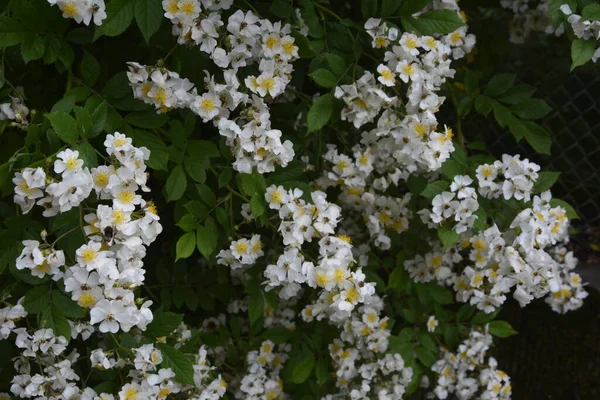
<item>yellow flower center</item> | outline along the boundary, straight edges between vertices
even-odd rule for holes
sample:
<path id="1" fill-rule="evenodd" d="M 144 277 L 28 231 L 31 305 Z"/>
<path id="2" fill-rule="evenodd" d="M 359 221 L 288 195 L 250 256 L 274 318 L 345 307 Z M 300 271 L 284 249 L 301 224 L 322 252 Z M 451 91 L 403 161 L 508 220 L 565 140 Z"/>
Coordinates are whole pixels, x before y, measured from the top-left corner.
<path id="1" fill-rule="evenodd" d="M 65 15 L 70 18 L 74 18 L 78 13 L 78 8 L 76 3 L 74 2 L 68 2 L 63 4 L 63 6 L 62 10 Z"/>
<path id="2" fill-rule="evenodd" d="M 108 184 L 109 180 L 109 174 L 106 172 L 98 172 L 94 178 L 94 182 L 99 186 L 101 187 L 105 187 Z"/>
<path id="3" fill-rule="evenodd" d="M 214 99 L 207 98 L 206 99 L 202 99 L 200 102 L 200 108 L 206 112 L 209 112 L 215 109 L 216 108 Z"/>
<path id="4" fill-rule="evenodd" d="M 88 291 L 84 291 L 80 296 L 78 299 L 78 303 L 81 307 L 88 308 L 92 308 L 96 303 L 97 302 L 95 297 L 92 293 Z"/>
<path id="5" fill-rule="evenodd" d="M 66 160 L 65 164 L 67 169 L 71 170 L 75 170 L 78 166 L 78 159 L 75 157 L 70 157 Z"/>
<path id="6" fill-rule="evenodd" d="M 353 287 L 349 289 L 346 294 L 346 298 L 349 302 L 354 303 L 358 302 L 359 294 L 356 288 L 354 287 Z"/>
<path id="7" fill-rule="evenodd" d="M 246 253 L 246 252 L 248 249 L 248 245 L 244 242 L 239 242 L 241 243 L 237 243 L 235 247 L 237 252 L 241 254 L 242 253 Z"/>
<path id="8" fill-rule="evenodd" d="M 274 88 L 275 86 L 275 82 L 274 78 L 270 77 L 266 77 L 262 82 L 261 86 L 265 89 L 269 90 Z"/>
<path id="9" fill-rule="evenodd" d="M 296 47 L 293 42 L 289 41 L 285 41 L 283 44 L 283 49 L 285 53 L 290 55 L 293 54 L 296 48 Z"/>
<path id="10" fill-rule="evenodd" d="M 182 4 L 181 3 L 180 11 L 185 14 L 190 15 L 192 15 L 196 13 L 196 5 L 191 1 L 187 1 Z"/>
<path id="11" fill-rule="evenodd" d="M 133 191 L 129 190 L 124 190 L 117 195 L 117 198 L 120 202 L 125 203 L 131 203 L 135 198 L 135 194 Z"/>
<path id="12" fill-rule="evenodd" d="M 180 1 L 176 0 L 170 0 L 167 4 L 166 8 L 169 13 L 174 14 L 178 12 L 179 11 L 178 2 Z"/>
<path id="13" fill-rule="evenodd" d="M 417 41 L 412 37 L 410 37 L 406 42 L 406 47 L 410 49 L 413 49 L 417 47 Z"/>
<path id="14" fill-rule="evenodd" d="M 124 400 L 136 400 L 138 397 L 138 390 L 132 387 L 129 387 L 125 392 L 124 396 Z"/>
<path id="15" fill-rule="evenodd" d="M 275 46 L 279 44 L 279 40 L 277 37 L 273 36 L 269 36 L 266 41 L 265 44 L 267 47 L 268 48 L 272 50 Z"/>
<path id="16" fill-rule="evenodd" d="M 82 251 L 81 259 L 82 258 L 84 262 L 89 263 L 95 260 L 96 256 L 97 256 L 97 252 L 95 249 L 91 248 L 88 248 Z"/>
<path id="17" fill-rule="evenodd" d="M 384 37 L 380 36 L 375 39 L 376 47 L 378 48 L 385 47 L 387 43 L 387 39 Z"/>
<path id="18" fill-rule="evenodd" d="M 381 70 L 381 76 L 386 80 L 390 80 L 390 81 L 394 79 L 394 75 L 392 71 L 388 68 Z"/>

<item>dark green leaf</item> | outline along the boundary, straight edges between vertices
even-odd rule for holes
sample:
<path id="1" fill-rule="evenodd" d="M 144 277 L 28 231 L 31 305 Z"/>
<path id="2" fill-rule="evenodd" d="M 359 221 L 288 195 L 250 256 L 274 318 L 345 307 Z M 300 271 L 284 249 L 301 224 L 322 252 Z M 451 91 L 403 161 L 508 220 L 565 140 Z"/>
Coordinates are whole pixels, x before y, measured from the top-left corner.
<path id="1" fill-rule="evenodd" d="M 112 0 L 106 4 L 106 12 L 107 16 L 102 25 L 95 28 L 94 40 L 98 39 L 101 35 L 112 36 L 117 36 L 126 30 L 131 23 L 134 15 L 135 0 Z"/>
<path id="2" fill-rule="evenodd" d="M 153 110 L 146 111 L 142 111 L 129 113 L 125 118 L 126 121 L 132 125 L 144 128 L 152 129 L 159 128 L 168 122 L 169 118 L 164 114 L 158 114 Z"/>
<path id="3" fill-rule="evenodd" d="M 96 82 L 99 76 L 100 72 L 100 65 L 95 57 L 90 53 L 84 50 L 84 52 L 80 66 L 81 75 L 85 83 L 89 86 L 93 86 Z"/>
<path id="4" fill-rule="evenodd" d="M 263 292 L 259 292 L 254 295 L 252 295 L 249 303 L 248 310 L 250 321 L 253 325 L 259 318 L 263 316 L 264 312 L 264 299 L 262 293 Z"/>
<path id="5" fill-rule="evenodd" d="M 516 74 L 512 73 L 503 73 L 494 76 L 487 85 L 484 90 L 484 94 L 493 97 L 497 97 L 505 93 L 512 87 L 514 82 L 516 78 Z"/>
<path id="6" fill-rule="evenodd" d="M 163 9 L 160 0 L 135 0 L 135 18 L 138 26 L 143 35 L 146 42 L 148 43 L 153 34 L 157 32 L 163 20 Z"/>
<path id="7" fill-rule="evenodd" d="M 493 321 L 489 323 L 489 331 L 492 335 L 503 338 L 512 336 L 518 333 L 508 322 L 504 321 Z"/>
<path id="8" fill-rule="evenodd" d="M 444 248 L 447 249 L 456 243 L 460 240 L 460 234 L 456 233 L 456 231 L 450 225 L 446 225 L 438 228 L 438 236 Z"/>
<path id="9" fill-rule="evenodd" d="M 600 20 L 600 5 L 596 3 L 595 3 L 587 5 L 581 12 L 581 15 L 584 20 L 592 21 L 596 21 Z"/>
<path id="10" fill-rule="evenodd" d="M 552 110 L 544 100 L 540 99 L 530 99 L 519 103 L 512 107 L 512 112 L 519 117 L 523 119 L 529 119 L 533 120 L 542 118 L 548 114 Z"/>
<path id="11" fill-rule="evenodd" d="M 161 352 L 163 357 L 163 361 L 161 364 L 161 368 L 171 368 L 176 375 L 175 378 L 178 382 L 187 384 L 194 385 L 194 372 L 192 360 L 176 349 L 164 343 L 157 343 L 156 346 Z"/>
<path id="12" fill-rule="evenodd" d="M 538 174 L 538 178 L 534 185 L 534 193 L 540 193 L 545 191 L 551 188 L 554 184 L 560 175 L 560 172 L 547 171 L 543 171 Z"/>
<path id="13" fill-rule="evenodd" d="M 326 88 L 331 88 L 335 87 L 337 82 L 336 78 L 332 72 L 323 68 L 320 68 L 309 74 L 310 77 L 320 86 Z"/>
<path id="14" fill-rule="evenodd" d="M 314 364 L 314 359 L 311 354 L 311 356 L 305 358 L 296 365 L 294 367 L 292 377 L 292 382 L 299 384 L 304 382 L 308 379 L 311 374 Z"/>
<path id="15" fill-rule="evenodd" d="M 572 62 L 571 71 L 575 68 L 584 64 L 591 60 L 596 49 L 596 40 L 592 38 L 587 40 L 579 39 L 575 39 L 572 43 L 571 50 L 571 54 Z"/>
<path id="16" fill-rule="evenodd" d="M 54 305 L 49 305 L 43 313 L 41 317 L 41 325 L 46 328 L 53 329 L 53 331 L 57 336 L 61 336 L 65 337 L 68 342 L 71 338 L 71 328 L 69 324 L 68 320 L 64 314 L 58 306 Z"/>
<path id="17" fill-rule="evenodd" d="M 194 231 L 188 232 L 181 236 L 177 242 L 176 247 L 176 257 L 175 261 L 183 258 L 187 258 L 191 256 L 196 246 L 196 237 Z"/>
<path id="18" fill-rule="evenodd" d="M 76 120 L 64 111 L 58 111 L 44 115 L 51 123 L 53 129 L 59 138 L 68 144 L 73 144 L 78 140 L 79 134 Z"/>
<path id="19" fill-rule="evenodd" d="M 181 165 L 177 165 L 171 172 L 166 182 L 165 186 L 167 194 L 167 200 L 172 201 L 179 200 L 183 195 L 187 187 L 187 179 L 184 171 Z"/>
<path id="20" fill-rule="evenodd" d="M 420 194 L 428 199 L 432 199 L 437 195 L 449 189 L 449 183 L 446 181 L 435 181 L 437 182 L 429 183 L 425 188 Z"/>
<path id="21" fill-rule="evenodd" d="M 406 17 L 402 17 L 402 22 L 406 29 L 412 32 L 423 35 L 432 35 L 439 34 L 443 35 L 451 33 L 465 25 L 464 21 L 462 21 L 455 11 L 449 10 L 434 10 L 432 11 L 428 11 L 422 14 L 418 18 Z"/>
<path id="22" fill-rule="evenodd" d="M 309 133 L 318 130 L 322 128 L 326 125 L 330 118 L 332 113 L 333 103 L 333 96 L 329 93 L 320 97 L 314 102 L 309 111 L 307 117 L 308 131 Z"/>
<path id="23" fill-rule="evenodd" d="M 383 4 L 388 3 L 395 3 L 396 7 L 401 2 L 399 13 L 402 16 L 411 16 L 416 13 L 423 10 L 429 3 L 429 0 L 401 0 L 403 1 L 395 0 L 387 1 L 383 0 Z M 393 8 L 393 6 L 389 4 L 388 8 Z M 382 10 L 382 15 L 386 16 L 385 15 Z M 382 9 L 385 7 L 382 4 Z"/>

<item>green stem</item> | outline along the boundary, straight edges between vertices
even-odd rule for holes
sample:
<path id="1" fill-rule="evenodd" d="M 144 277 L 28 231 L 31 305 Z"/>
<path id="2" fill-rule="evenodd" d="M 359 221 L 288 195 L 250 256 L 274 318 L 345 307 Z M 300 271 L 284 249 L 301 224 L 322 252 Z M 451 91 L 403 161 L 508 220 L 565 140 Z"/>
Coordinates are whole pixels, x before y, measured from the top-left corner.
<path id="1" fill-rule="evenodd" d="M 464 149 L 465 148 L 464 137 L 462 127 L 462 119 L 459 114 L 459 107 L 456 95 L 451 85 L 447 81 L 446 85 L 452 102 L 456 111 L 456 119 L 457 121 L 456 126 L 456 130 L 457 138 L 461 147 Z"/>

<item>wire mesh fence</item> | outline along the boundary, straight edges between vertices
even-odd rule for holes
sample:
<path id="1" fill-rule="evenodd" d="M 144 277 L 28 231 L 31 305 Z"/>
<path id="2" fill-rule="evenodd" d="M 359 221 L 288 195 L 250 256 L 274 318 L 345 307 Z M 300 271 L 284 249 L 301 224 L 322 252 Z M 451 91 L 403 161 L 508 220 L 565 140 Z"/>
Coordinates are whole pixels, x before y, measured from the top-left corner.
<path id="1" fill-rule="evenodd" d="M 517 73 L 519 82 L 534 85 L 538 90 L 534 96 L 546 100 L 553 110 L 540 122 L 552 135 L 552 154 L 548 156 L 536 154 L 524 141 L 516 145 L 511 133 L 494 122 L 492 116 L 487 119 L 483 117 L 468 118 L 464 126 L 465 136 L 474 140 L 482 139 L 489 144 L 489 149 L 496 157 L 500 157 L 503 153 L 514 154 L 518 153 L 541 165 L 543 170 L 562 171 L 561 175 L 553 188 L 553 195 L 562 198 L 574 206 L 581 218 L 576 224 L 581 229 L 600 225 L 600 70 L 593 64 L 569 72 L 570 57 L 568 53 L 559 54 L 555 46 L 541 46 L 539 42 L 517 48 L 505 61 L 504 65 L 500 67 L 502 71 Z"/>

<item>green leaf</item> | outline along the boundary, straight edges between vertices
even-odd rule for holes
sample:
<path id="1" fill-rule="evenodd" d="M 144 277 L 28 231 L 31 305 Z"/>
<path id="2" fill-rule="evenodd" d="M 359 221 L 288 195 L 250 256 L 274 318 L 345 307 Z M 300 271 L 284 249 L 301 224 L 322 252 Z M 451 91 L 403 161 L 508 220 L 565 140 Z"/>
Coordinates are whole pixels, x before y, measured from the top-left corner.
<path id="1" fill-rule="evenodd" d="M 490 98 L 489 97 L 480 95 L 476 97 L 474 102 L 475 110 L 480 114 L 487 116 L 489 113 L 494 107 L 494 101 Z"/>
<path id="2" fill-rule="evenodd" d="M 433 352 L 437 351 L 437 346 L 431 337 L 430 333 L 424 332 L 422 331 L 417 334 L 417 338 L 418 338 L 420 344 L 427 349 L 431 350 Z"/>
<path id="3" fill-rule="evenodd" d="M 172 201 L 179 200 L 183 195 L 187 187 L 187 180 L 186 175 L 181 165 L 177 165 L 171 172 L 166 182 L 165 186 L 167 194 L 167 201 Z"/>
<path id="4" fill-rule="evenodd" d="M 592 21 L 596 21 L 600 20 L 600 5 L 598 4 L 593 4 L 595 3 L 587 5 L 581 12 L 581 15 L 584 20 Z"/>
<path id="5" fill-rule="evenodd" d="M 308 379 L 311 374 L 314 364 L 314 357 L 310 356 L 305 358 L 296 365 L 293 370 L 292 377 L 292 383 L 299 384 L 304 382 Z"/>
<path id="6" fill-rule="evenodd" d="M 532 121 L 522 121 L 522 124 L 526 127 L 525 138 L 535 151 L 542 154 L 546 154 L 550 155 L 551 145 L 552 143 L 550 135 L 547 130 L 538 124 Z"/>
<path id="7" fill-rule="evenodd" d="M 89 142 L 82 142 L 72 147 L 73 149 L 79 151 L 79 156 L 84 162 L 84 167 L 94 168 L 98 166 L 98 157 L 96 151 Z"/>
<path id="8" fill-rule="evenodd" d="M 402 23 L 406 30 L 423 35 L 431 35 L 439 34 L 443 35 L 451 33 L 465 25 L 464 21 L 462 21 L 455 11 L 449 10 L 435 10 L 431 11 L 428 11 L 422 14 L 417 18 L 407 17 L 402 17 Z"/>
<path id="9" fill-rule="evenodd" d="M 49 296 L 50 291 L 48 285 L 41 285 L 31 289 L 25 294 L 25 298 L 22 305 L 28 313 L 33 314 L 38 314 L 42 313 L 47 310 L 50 301 Z"/>
<path id="10" fill-rule="evenodd" d="M 189 232 L 195 229 L 198 225 L 198 221 L 196 217 L 194 215 L 190 214 L 186 214 L 178 221 L 176 225 L 181 228 L 184 232 Z"/>
<path id="11" fill-rule="evenodd" d="M 152 129 L 159 128 L 169 121 L 168 115 L 163 114 L 159 114 L 152 110 L 145 111 L 141 111 L 129 113 L 125 118 L 126 121 L 132 125 L 143 128 Z"/>
<path id="12" fill-rule="evenodd" d="M 463 304 L 460 308 L 456 315 L 456 319 L 458 322 L 462 322 L 466 321 L 471 317 L 475 310 L 475 309 L 472 305 L 468 304 Z"/>
<path id="13" fill-rule="evenodd" d="M 512 107 L 512 112 L 520 118 L 525 119 L 529 119 L 533 120 L 542 118 L 548 114 L 552 110 L 544 100 L 540 99 L 529 99 L 519 103 Z"/>
<path id="14" fill-rule="evenodd" d="M 384 3 L 395 3 L 397 8 L 398 3 L 401 3 L 399 14 L 402 16 L 411 16 L 416 13 L 423 10 L 429 3 L 429 0 L 404 0 L 400 1 L 398 0 L 394 0 L 386 1 L 384 0 L 382 6 L 382 16 L 383 14 Z M 392 4 L 387 7 L 392 8 Z"/>
<path id="15" fill-rule="evenodd" d="M 125 72 L 119 72 L 110 78 L 107 82 L 102 89 L 102 95 L 110 99 L 118 99 L 131 94 L 131 88 L 129 84 L 129 81 Z"/>
<path id="16" fill-rule="evenodd" d="M 548 7 L 548 17 L 553 25 L 556 27 L 564 20 L 566 20 L 566 16 L 559 8 L 564 4 L 568 4 L 572 11 L 575 12 L 577 9 L 577 0 L 550 0 Z"/>
<path id="17" fill-rule="evenodd" d="M 51 293 L 51 302 L 62 311 L 65 316 L 69 318 L 83 318 L 85 314 L 84 313 L 82 308 L 76 302 L 72 300 L 64 294 L 57 290 L 53 290 Z"/>
<path id="18" fill-rule="evenodd" d="M 211 188 L 205 184 L 199 183 L 200 184 L 196 184 L 196 188 L 202 201 L 210 207 L 212 207 L 216 205 L 217 204 L 217 200 L 215 195 Z"/>
<path id="19" fill-rule="evenodd" d="M 495 318 L 501 310 L 501 308 L 497 308 L 496 310 L 491 313 L 486 313 L 483 311 L 478 311 L 474 317 L 473 318 L 471 322 L 474 325 L 484 325 L 495 319 Z"/>
<path id="20" fill-rule="evenodd" d="M 562 172 L 543 171 L 538 174 L 538 178 L 534 185 L 534 193 L 541 193 L 551 188 L 554 184 Z"/>
<path id="21" fill-rule="evenodd" d="M 460 240 L 460 234 L 456 233 L 456 231 L 452 227 L 448 225 L 444 225 L 438 229 L 438 236 L 445 250 L 452 246 Z"/>
<path id="22" fill-rule="evenodd" d="M 135 5 L 135 18 L 138 26 L 145 39 L 146 43 L 148 43 L 153 34 L 157 32 L 161 25 L 163 18 L 163 10 L 160 0 L 136 0 Z"/>
<path id="23" fill-rule="evenodd" d="M 91 113 L 92 125 L 91 136 L 87 137 L 88 138 L 95 137 L 103 131 L 104 127 L 107 117 L 107 106 L 106 102 L 102 102 L 94 108 L 87 111 Z M 82 136 L 85 138 L 87 136 Z"/>
<path id="24" fill-rule="evenodd" d="M 53 329 L 53 331 L 57 336 L 61 336 L 65 337 L 68 342 L 71 338 L 71 329 L 68 320 L 64 314 L 58 306 L 54 305 L 50 305 L 43 313 L 41 317 L 41 325 L 46 328 Z"/>
<path id="25" fill-rule="evenodd" d="M 251 324 L 254 324 L 259 318 L 263 316 L 264 312 L 264 299 L 262 294 L 259 290 L 256 294 L 252 295 L 248 307 L 248 311 Z"/>
<path id="26" fill-rule="evenodd" d="M 150 338 L 155 338 L 162 337 L 166 336 L 175 331 L 183 319 L 183 315 L 170 312 L 160 311 L 161 310 L 154 312 L 154 316 L 152 322 L 148 325 L 144 335 Z"/>
<path id="27" fill-rule="evenodd" d="M 333 98 L 331 94 L 327 93 L 316 100 L 312 105 L 309 110 L 307 117 L 308 133 L 313 132 L 322 128 L 326 125 L 330 118 L 332 113 L 333 103 Z"/>
<path id="28" fill-rule="evenodd" d="M 261 216 L 265 213 L 266 209 L 263 198 L 257 193 L 255 193 L 252 197 L 250 203 L 252 213 L 257 217 Z"/>
<path id="29" fill-rule="evenodd" d="M 343 58 L 338 55 L 331 53 L 326 53 L 322 55 L 325 58 L 330 69 L 337 77 L 342 76 L 346 71 L 348 67 L 347 63 Z"/>
<path id="30" fill-rule="evenodd" d="M 430 350 L 426 348 L 421 346 L 416 346 L 415 350 L 417 357 L 422 364 L 428 368 L 432 368 L 431 367 L 435 362 L 437 360 L 435 354 Z"/>
<path id="31" fill-rule="evenodd" d="M 79 134 L 76 120 L 64 111 L 58 111 L 44 115 L 50 122 L 54 131 L 60 139 L 68 144 L 72 145 L 78 140 Z"/>
<path id="32" fill-rule="evenodd" d="M 553 207 L 561 207 L 565 209 L 567 213 L 567 218 L 570 220 L 576 219 L 580 219 L 575 209 L 575 208 L 565 201 L 560 199 L 556 199 L 554 198 L 550 201 L 550 205 Z"/>
<path id="33" fill-rule="evenodd" d="M 388 282 L 388 288 L 402 291 L 406 288 L 407 284 L 411 281 L 408 273 L 405 269 L 403 265 L 397 265 L 392 272 L 389 277 Z"/>
<path id="34" fill-rule="evenodd" d="M 94 41 L 103 35 L 114 37 L 117 36 L 126 30 L 132 22 L 134 15 L 135 0 L 111 0 L 106 6 L 106 12 L 107 16 L 102 25 L 95 28 Z"/>
<path id="35" fill-rule="evenodd" d="M 434 198 L 437 195 L 449 189 L 449 183 L 446 181 L 438 181 L 430 183 L 425 187 L 425 188 L 420 194 L 430 200 Z"/>
<path id="36" fill-rule="evenodd" d="M 84 50 L 84 54 L 80 65 L 80 69 L 81 75 L 85 83 L 89 86 L 93 86 L 96 82 L 99 76 L 100 72 L 100 65 L 95 57 L 90 53 Z"/>
<path id="37" fill-rule="evenodd" d="M 493 321 L 489 323 L 489 331 L 492 335 L 503 338 L 512 336 L 518 334 L 518 333 L 508 322 L 504 321 Z"/>
<path id="38" fill-rule="evenodd" d="M 196 245 L 201 254 L 208 259 L 215 249 L 216 242 L 214 232 L 210 229 L 204 226 L 198 226 L 196 230 Z"/>
<path id="39" fill-rule="evenodd" d="M 320 86 L 326 88 L 331 88 L 335 87 L 337 82 L 336 78 L 334 74 L 328 70 L 323 68 L 319 68 L 308 75 Z"/>
<path id="40" fill-rule="evenodd" d="M 572 42 L 571 50 L 571 54 L 572 62 L 571 71 L 577 67 L 583 65 L 592 59 L 594 53 L 596 49 L 596 40 L 592 39 L 585 40 L 581 39 L 577 39 Z"/>
<path id="41" fill-rule="evenodd" d="M 442 164 L 442 171 L 445 177 L 449 179 L 453 179 L 455 177 L 454 176 L 463 174 L 464 170 L 464 167 L 459 164 L 456 160 L 450 159 L 449 159 Z"/>
<path id="42" fill-rule="evenodd" d="M 289 19 L 294 11 L 294 10 L 289 1 L 281 0 L 275 0 L 271 2 L 271 6 L 269 10 L 272 14 L 281 19 Z"/>
<path id="43" fill-rule="evenodd" d="M 511 87 L 510 89 L 500 96 L 497 97 L 498 100 L 506 104 L 513 105 L 523 102 L 531 98 L 531 96 L 535 93 L 536 89 L 534 86 L 526 84 L 519 84 Z"/>
<path id="44" fill-rule="evenodd" d="M 178 240 L 176 246 L 176 260 L 182 259 L 190 257 L 193 253 L 196 246 L 196 237 L 194 231 L 188 232 L 181 236 Z"/>
<path id="45" fill-rule="evenodd" d="M 451 304 L 454 302 L 453 299 L 454 297 L 452 291 L 445 287 L 441 286 L 437 284 L 431 284 L 428 288 L 430 294 L 434 301 L 439 304 L 444 305 Z"/>
<path id="46" fill-rule="evenodd" d="M 83 108 L 78 106 L 74 106 L 73 110 L 75 114 L 79 131 L 82 138 L 88 138 L 93 136 L 93 123 L 91 115 Z"/>
<path id="47" fill-rule="evenodd" d="M 157 343 L 155 346 L 161 351 L 163 358 L 161 365 L 162 368 L 171 368 L 176 375 L 175 380 L 181 383 L 195 385 L 194 380 L 194 372 L 192 360 L 180 351 L 164 343 Z"/>
<path id="48" fill-rule="evenodd" d="M 270 328 L 263 334 L 264 339 L 272 340 L 275 344 L 279 344 L 288 342 L 292 335 L 292 331 L 282 326 Z"/>
<path id="49" fill-rule="evenodd" d="M 229 184 L 231 180 L 233 174 L 231 169 L 227 168 L 226 168 L 221 171 L 221 172 L 218 177 L 218 184 L 219 188 L 222 188 Z"/>
<path id="50" fill-rule="evenodd" d="M 39 59 L 44 55 L 46 43 L 44 35 L 38 34 L 32 34 L 21 44 L 21 52 L 24 63 L 26 64 L 33 60 Z"/>
<path id="51" fill-rule="evenodd" d="M 315 373 L 319 384 L 321 385 L 325 383 L 329 378 L 329 362 L 328 358 L 324 357 L 320 358 L 315 369 Z"/>
<path id="52" fill-rule="evenodd" d="M 199 183 L 204 183 L 206 180 L 206 166 L 204 162 L 196 159 L 186 158 L 184 161 L 184 166 L 187 173 L 190 178 Z"/>
<path id="53" fill-rule="evenodd" d="M 516 78 L 516 74 L 512 73 L 503 73 L 494 76 L 487 85 L 484 90 L 484 94 L 493 97 L 497 97 L 507 92 L 513 85 Z"/>

